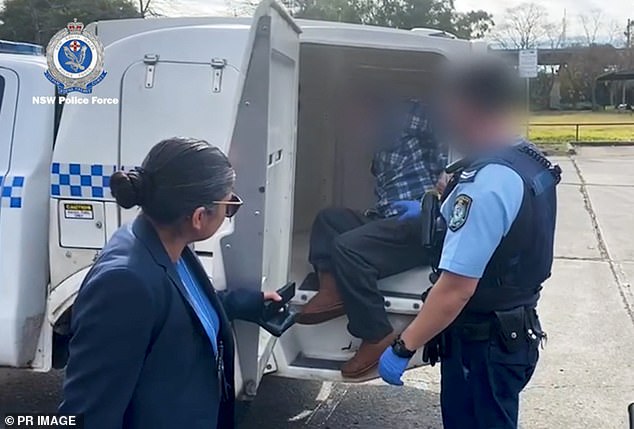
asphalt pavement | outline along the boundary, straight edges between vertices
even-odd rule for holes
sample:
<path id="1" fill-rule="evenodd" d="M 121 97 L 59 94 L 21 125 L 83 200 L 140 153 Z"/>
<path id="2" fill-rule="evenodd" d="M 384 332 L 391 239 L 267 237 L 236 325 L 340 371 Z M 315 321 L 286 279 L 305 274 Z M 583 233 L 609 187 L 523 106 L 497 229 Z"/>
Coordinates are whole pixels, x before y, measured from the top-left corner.
<path id="1" fill-rule="evenodd" d="M 555 261 L 552 278 L 545 285 L 539 311 L 549 338 L 535 375 L 523 395 L 520 418 L 523 429 L 579 428 L 627 429 L 627 405 L 634 401 L 634 291 L 631 285 L 634 278 L 634 244 L 632 230 L 634 219 L 634 147 L 617 148 L 583 148 L 574 156 L 555 159 L 564 169 L 564 179 L 559 188 L 559 213 Z M 341 429 L 355 428 L 438 429 L 442 427 L 440 420 L 438 368 L 427 367 L 407 372 L 405 388 L 395 388 L 376 381 L 360 384 L 310 382 L 266 376 L 262 384 L 257 398 L 243 409 L 240 429 L 320 428 Z M 61 373 L 55 372 L 46 375 L 0 370 L 0 412 L 53 412 L 60 398 Z"/>

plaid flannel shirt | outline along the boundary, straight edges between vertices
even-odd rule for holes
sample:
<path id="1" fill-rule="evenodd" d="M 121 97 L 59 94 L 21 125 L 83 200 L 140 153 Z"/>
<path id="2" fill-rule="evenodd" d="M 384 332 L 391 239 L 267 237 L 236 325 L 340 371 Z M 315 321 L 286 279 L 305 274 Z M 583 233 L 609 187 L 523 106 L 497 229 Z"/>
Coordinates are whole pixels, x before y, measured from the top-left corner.
<path id="1" fill-rule="evenodd" d="M 425 115 L 420 101 L 411 99 L 408 119 L 405 127 L 397 144 L 389 149 L 380 151 L 375 154 L 372 164 L 372 173 L 376 179 L 375 192 L 377 197 L 376 210 L 380 216 L 389 217 L 399 213 L 390 207 L 391 203 L 401 200 L 420 200 L 426 191 L 434 187 L 441 175 L 447 163 L 447 151 L 439 145 Z"/>

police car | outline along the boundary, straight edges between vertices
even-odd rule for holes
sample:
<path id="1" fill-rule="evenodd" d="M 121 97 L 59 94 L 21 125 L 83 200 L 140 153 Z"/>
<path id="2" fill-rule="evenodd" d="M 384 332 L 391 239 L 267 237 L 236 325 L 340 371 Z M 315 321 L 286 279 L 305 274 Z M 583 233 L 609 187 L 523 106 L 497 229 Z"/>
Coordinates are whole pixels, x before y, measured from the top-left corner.
<path id="1" fill-rule="evenodd" d="M 249 285 L 272 291 L 292 280 L 299 283 L 312 270 L 307 261 L 308 232 L 317 211 L 333 204 L 362 209 L 373 206 L 373 181 L 368 164 L 376 148 L 351 136 L 335 114 L 351 85 L 384 86 L 396 93 L 423 97 L 433 83 L 432 69 L 442 62 L 462 56 L 474 49 L 473 44 L 436 30 L 420 29 L 410 31 L 346 24 L 292 19 L 276 2 L 265 0 L 252 18 L 190 18 L 106 21 L 90 24 L 81 30 L 96 36 L 103 46 L 102 79 L 91 87 L 89 93 L 75 92 L 61 96 L 45 74 L 54 74 L 40 46 L 4 43 L 0 47 L 0 365 L 42 371 L 63 365 L 70 313 L 81 281 L 112 232 L 135 216 L 136 211 L 119 209 L 108 192 L 108 178 L 115 169 L 138 166 L 150 147 L 163 138 L 180 135 L 203 138 L 227 152 L 238 172 L 237 191 L 245 200 L 245 207 L 234 222 L 226 224 L 214 238 L 194 246 L 217 289 Z M 293 326 L 278 340 L 255 325 L 241 322 L 235 324 L 239 365 L 236 384 L 247 395 L 254 395 L 263 374 L 270 372 L 289 377 L 328 380 L 340 379 L 339 366 L 353 355 L 357 341 L 347 333 L 345 317 L 314 326 Z M 391 320 L 397 329 L 407 324 L 420 309 L 420 293 L 429 285 L 428 268 L 422 267 L 380 281 Z M 316 292 L 298 289 L 292 305 L 303 306 Z M 71 45 L 68 39 L 58 45 L 81 51 L 83 45 Z M 73 64 L 83 64 L 85 57 L 77 56 Z"/>

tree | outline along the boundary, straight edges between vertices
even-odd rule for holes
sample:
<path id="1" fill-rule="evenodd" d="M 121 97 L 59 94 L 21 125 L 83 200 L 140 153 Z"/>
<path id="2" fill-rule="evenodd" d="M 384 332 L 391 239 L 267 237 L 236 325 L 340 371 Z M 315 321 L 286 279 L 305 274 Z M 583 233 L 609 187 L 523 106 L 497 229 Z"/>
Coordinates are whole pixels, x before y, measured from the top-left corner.
<path id="1" fill-rule="evenodd" d="M 142 16 L 136 7 L 132 0 L 6 0 L 0 12 L 0 19 L 3 23 L 0 27 L 0 39 L 4 39 L 28 42 L 45 45 L 54 34 L 75 18 L 79 21 L 87 24 L 96 20 L 129 18 Z M 150 5 L 148 0 L 146 6 Z"/>
<path id="2" fill-rule="evenodd" d="M 455 10 L 453 0 L 446 1 L 440 0 L 296 0 L 294 15 L 299 18 L 308 18 L 367 24 L 406 29 L 411 29 L 417 27 L 429 27 L 455 34 L 460 37 L 467 38 L 481 37 L 493 27 L 494 23 L 491 15 L 482 10 L 460 13 Z"/>
<path id="3" fill-rule="evenodd" d="M 547 35 L 547 30 L 545 26 L 547 23 L 547 13 L 545 8 L 535 3 L 523 3 L 518 6 L 506 9 L 502 22 L 503 24 L 497 27 L 497 31 L 494 35 L 494 40 L 500 44 L 503 48 L 527 49 L 536 47 L 542 38 Z"/>
<path id="4" fill-rule="evenodd" d="M 578 103 L 583 102 L 595 104 L 595 99 L 594 101 L 596 78 L 600 75 L 612 69 L 618 69 L 618 65 L 621 60 L 619 57 L 618 52 L 613 46 L 594 44 L 595 45 L 574 50 L 573 54 L 566 64 L 561 67 L 559 72 L 562 88 L 562 95 L 563 101 L 570 103 L 574 106 Z"/>
<path id="5" fill-rule="evenodd" d="M 141 17 L 145 17 L 150 15 L 154 16 L 157 15 L 150 6 L 152 1 L 153 0 L 138 0 L 139 7 L 138 8 L 139 13 Z"/>
<path id="6" fill-rule="evenodd" d="M 455 10 L 453 0 L 286 0 L 285 3 L 294 17 L 301 18 L 374 25 L 405 29 L 411 29 L 417 27 L 429 27 L 455 34 L 462 38 L 479 38 L 484 36 L 494 25 L 491 15 L 482 10 L 460 13 Z M 231 13 L 235 15 L 247 14 L 251 13 L 257 1 L 253 0 L 226 0 Z"/>
<path id="7" fill-rule="evenodd" d="M 589 13 L 585 14 L 580 14 L 578 18 L 585 35 L 585 41 L 586 45 L 590 46 L 595 44 L 600 30 L 602 26 L 602 22 L 603 14 L 601 9 L 592 9 Z"/>
<path id="8" fill-rule="evenodd" d="M 465 13 L 459 13 L 456 18 L 455 25 L 455 32 L 459 37 L 480 39 L 485 37 L 491 30 L 494 26 L 494 22 L 490 14 L 482 10 L 472 11 Z"/>

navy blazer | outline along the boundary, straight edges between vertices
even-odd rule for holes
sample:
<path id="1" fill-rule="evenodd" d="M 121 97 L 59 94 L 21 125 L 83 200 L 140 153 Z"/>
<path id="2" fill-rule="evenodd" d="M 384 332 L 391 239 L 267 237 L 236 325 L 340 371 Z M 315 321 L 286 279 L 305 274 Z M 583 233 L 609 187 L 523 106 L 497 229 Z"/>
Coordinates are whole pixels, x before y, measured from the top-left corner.
<path id="1" fill-rule="evenodd" d="M 122 226 L 109 241 L 82 284 L 72 310 L 71 337 L 60 413 L 84 414 L 85 429 L 155 429 L 166 428 L 211 429 L 234 428 L 234 346 L 230 319 L 255 320 L 262 311 L 263 294 L 253 291 L 239 291 L 216 294 L 202 266 L 193 252 L 187 247 L 182 255 L 203 285 L 221 321 L 218 345 L 222 344 L 225 378 L 228 382 L 224 389 L 220 385 L 216 356 L 202 325 L 185 298 L 184 287 L 175 268 L 151 223 L 142 214 L 130 225 Z"/>

